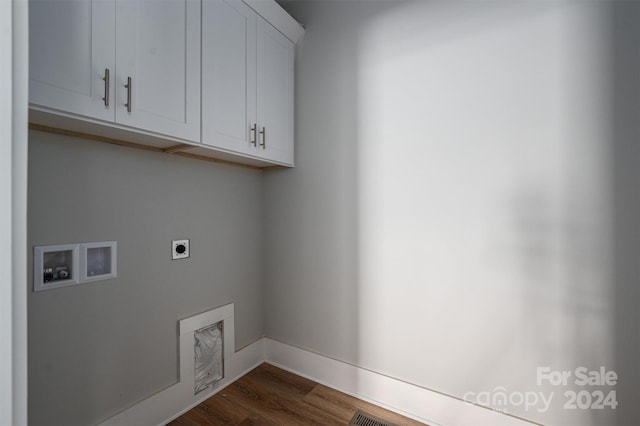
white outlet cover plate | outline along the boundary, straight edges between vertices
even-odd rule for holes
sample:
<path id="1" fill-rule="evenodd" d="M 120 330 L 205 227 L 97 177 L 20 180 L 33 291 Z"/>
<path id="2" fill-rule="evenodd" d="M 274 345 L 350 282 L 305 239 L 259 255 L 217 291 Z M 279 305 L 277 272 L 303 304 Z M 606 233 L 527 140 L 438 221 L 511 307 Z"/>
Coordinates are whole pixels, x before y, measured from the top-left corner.
<path id="1" fill-rule="evenodd" d="M 172 259 L 174 260 L 178 259 L 182 259 L 190 257 L 189 243 L 189 239 L 185 239 L 181 240 L 173 240 L 172 243 Z M 182 253 L 178 253 L 177 249 L 180 245 L 185 247 L 185 251 Z"/>

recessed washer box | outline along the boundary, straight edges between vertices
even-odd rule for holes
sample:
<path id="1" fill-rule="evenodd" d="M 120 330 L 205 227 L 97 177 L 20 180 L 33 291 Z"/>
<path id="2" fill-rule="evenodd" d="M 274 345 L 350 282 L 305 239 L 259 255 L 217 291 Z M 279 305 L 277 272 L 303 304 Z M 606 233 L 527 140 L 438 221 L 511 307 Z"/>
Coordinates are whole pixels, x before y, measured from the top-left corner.
<path id="1" fill-rule="evenodd" d="M 34 247 L 34 283 L 33 288 L 34 292 L 75 285 L 80 284 L 79 277 L 80 266 L 79 263 L 79 244 L 67 244 L 64 245 L 38 246 Z"/>
<path id="2" fill-rule="evenodd" d="M 33 284 L 34 292 L 87 283 L 102 280 L 116 278 L 117 251 L 117 244 L 116 241 L 97 242 L 44 246 L 34 246 L 34 258 L 33 265 L 34 269 Z"/>
<path id="3" fill-rule="evenodd" d="M 115 278 L 117 277 L 117 241 L 85 243 L 80 245 L 81 273 L 80 279 L 81 283 L 85 283 L 90 282 Z"/>

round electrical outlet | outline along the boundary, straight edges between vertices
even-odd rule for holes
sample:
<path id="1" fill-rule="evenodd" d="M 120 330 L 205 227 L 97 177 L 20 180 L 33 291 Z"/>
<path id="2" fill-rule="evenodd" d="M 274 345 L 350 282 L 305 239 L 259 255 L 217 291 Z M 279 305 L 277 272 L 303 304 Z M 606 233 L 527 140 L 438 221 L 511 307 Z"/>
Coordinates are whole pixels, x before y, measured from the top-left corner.
<path id="1" fill-rule="evenodd" d="M 189 248 L 189 239 L 185 240 L 172 240 L 172 259 L 181 259 L 190 257 Z"/>

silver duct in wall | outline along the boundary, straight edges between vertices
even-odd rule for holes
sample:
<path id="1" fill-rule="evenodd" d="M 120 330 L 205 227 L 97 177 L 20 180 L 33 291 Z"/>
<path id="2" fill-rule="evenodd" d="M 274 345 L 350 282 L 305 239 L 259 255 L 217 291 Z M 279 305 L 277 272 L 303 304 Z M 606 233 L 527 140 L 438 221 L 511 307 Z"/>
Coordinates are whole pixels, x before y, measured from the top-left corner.
<path id="1" fill-rule="evenodd" d="M 218 322 L 194 331 L 194 395 L 212 386 L 224 377 L 223 325 L 225 321 Z"/>

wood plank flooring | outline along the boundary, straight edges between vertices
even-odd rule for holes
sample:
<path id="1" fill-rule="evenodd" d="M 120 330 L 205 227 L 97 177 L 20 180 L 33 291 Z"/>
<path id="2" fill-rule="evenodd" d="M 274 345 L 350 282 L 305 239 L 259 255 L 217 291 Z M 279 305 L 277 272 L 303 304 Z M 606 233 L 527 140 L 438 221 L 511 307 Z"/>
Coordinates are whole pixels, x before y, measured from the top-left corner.
<path id="1" fill-rule="evenodd" d="M 231 425 L 275 425 L 279 426 L 296 425 L 347 425 L 357 410 L 362 410 L 379 418 L 399 426 L 423 425 L 418 422 L 291 373 L 268 364 L 264 363 L 222 390 L 204 402 L 168 424 L 170 426 Z"/>

